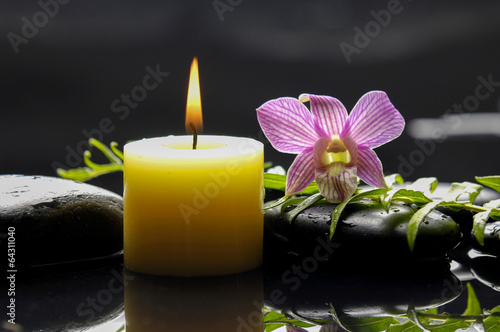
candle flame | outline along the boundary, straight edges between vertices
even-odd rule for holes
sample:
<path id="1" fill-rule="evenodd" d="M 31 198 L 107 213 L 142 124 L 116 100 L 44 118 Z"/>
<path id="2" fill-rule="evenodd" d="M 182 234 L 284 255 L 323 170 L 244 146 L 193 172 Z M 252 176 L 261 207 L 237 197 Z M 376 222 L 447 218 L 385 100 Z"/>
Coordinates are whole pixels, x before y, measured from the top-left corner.
<path id="1" fill-rule="evenodd" d="M 195 126 L 197 132 L 201 133 L 203 129 L 202 111 L 200 93 L 199 75 L 198 66 L 198 61 L 196 57 L 194 57 L 191 66 L 187 99 L 185 125 L 187 134 L 192 134 L 191 123 Z"/>

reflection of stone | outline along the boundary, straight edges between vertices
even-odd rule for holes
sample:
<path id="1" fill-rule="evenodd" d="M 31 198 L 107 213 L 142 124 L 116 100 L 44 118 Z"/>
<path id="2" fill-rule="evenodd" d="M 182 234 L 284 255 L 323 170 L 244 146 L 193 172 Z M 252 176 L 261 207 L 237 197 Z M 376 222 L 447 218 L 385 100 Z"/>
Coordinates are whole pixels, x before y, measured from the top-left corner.
<path id="1" fill-rule="evenodd" d="M 55 331 L 76 332 L 85 331 L 114 319 L 123 313 L 123 302 L 124 284 L 129 281 L 123 278 L 121 260 L 118 256 L 111 259 L 99 261 L 104 265 L 91 267 L 87 266 L 85 270 L 69 271 L 67 267 L 58 271 L 58 274 L 47 276 L 40 276 L 29 280 L 19 279 L 15 280 L 15 296 L 10 297 L 15 299 L 15 327 L 19 327 L 19 331 L 29 331 L 50 332 Z M 1 320 L 11 319 L 5 315 L 0 321 L 0 331 L 4 323 L 8 326 L 14 326 Z M 21 277 L 21 272 L 16 274 Z M 49 271 L 54 272 L 54 268 Z"/>
<path id="2" fill-rule="evenodd" d="M 463 286 L 459 279 L 449 272 L 440 275 L 428 276 L 417 275 L 420 268 L 405 270 L 398 267 L 392 270 L 380 270 L 371 275 L 354 274 L 344 270 L 339 265 L 337 270 L 331 273 L 312 273 L 303 278 L 293 268 L 283 271 L 275 271 L 271 274 L 266 273 L 265 286 L 265 305 L 281 312 L 308 319 L 327 319 L 331 318 L 330 304 L 342 320 L 343 317 L 351 318 L 393 316 L 403 315 L 407 312 L 409 305 L 413 304 L 416 310 L 424 310 L 440 306 L 453 300 L 461 294 Z"/>
<path id="3" fill-rule="evenodd" d="M 191 278 L 163 277 L 144 275 L 126 271 L 127 283 L 125 289 L 125 315 L 127 332 L 139 332 L 146 331 L 150 332 L 169 331 L 185 332 L 205 331 L 236 331 L 241 332 L 264 331 L 262 323 L 263 291 L 261 270 L 256 270 L 245 273 L 219 277 Z"/>
<path id="4" fill-rule="evenodd" d="M 54 177 L 36 176 L 6 175 L 0 177 L 0 229 L 4 232 L 10 231 L 8 244 L 15 247 L 15 260 L 11 269 L 16 269 L 27 266 L 42 265 L 98 258 L 120 252 L 123 247 L 123 210 L 122 197 L 99 187 Z M 7 252 L 7 241 L 2 239 L 3 252 Z"/>
<path id="5" fill-rule="evenodd" d="M 487 255 L 481 253 L 474 250 L 472 250 L 469 252 L 471 271 L 475 278 L 484 284 L 499 292 L 500 292 L 500 258 Z"/>

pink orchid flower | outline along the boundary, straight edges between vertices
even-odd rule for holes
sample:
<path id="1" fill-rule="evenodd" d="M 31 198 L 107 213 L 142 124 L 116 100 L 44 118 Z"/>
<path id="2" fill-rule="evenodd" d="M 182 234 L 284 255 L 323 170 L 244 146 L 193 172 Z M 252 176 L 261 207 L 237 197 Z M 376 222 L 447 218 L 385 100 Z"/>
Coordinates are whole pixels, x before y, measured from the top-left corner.
<path id="1" fill-rule="evenodd" d="M 357 188 L 359 178 L 369 185 L 380 188 L 386 188 L 381 162 L 373 149 L 396 138 L 402 133 L 405 123 L 403 117 L 390 101 L 384 91 L 371 91 L 362 96 L 349 115 L 341 102 L 334 97 L 309 94 L 301 94 L 298 99 L 286 97 L 270 100 L 257 109 L 257 115 L 260 126 L 273 147 L 282 152 L 298 154 L 288 171 L 285 195 L 289 197 L 305 189 L 315 179 L 320 192 L 328 201 L 335 203 L 341 202 L 349 198 Z M 310 112 L 303 103 L 310 101 Z"/>

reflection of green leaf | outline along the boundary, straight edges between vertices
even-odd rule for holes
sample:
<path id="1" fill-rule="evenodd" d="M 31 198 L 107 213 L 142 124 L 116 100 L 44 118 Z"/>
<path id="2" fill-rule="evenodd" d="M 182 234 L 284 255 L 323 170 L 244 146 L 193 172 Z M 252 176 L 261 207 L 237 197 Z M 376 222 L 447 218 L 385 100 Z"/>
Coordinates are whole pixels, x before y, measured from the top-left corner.
<path id="1" fill-rule="evenodd" d="M 423 324 L 423 322 L 421 322 L 415 309 L 413 302 L 411 302 L 408 307 L 407 314 L 408 319 L 416 326 L 420 328 L 420 329 L 424 331 L 428 331 L 428 330 Z"/>
<path id="2" fill-rule="evenodd" d="M 321 326 L 319 332 L 349 332 L 334 322 L 332 321 L 329 322 Z"/>
<path id="3" fill-rule="evenodd" d="M 342 330 L 349 331 L 343 324 L 340 320 L 337 314 L 335 309 L 331 303 L 330 304 L 330 312 L 332 316 L 333 323 Z"/>
<path id="4" fill-rule="evenodd" d="M 500 192 L 500 176 L 485 176 L 481 177 L 475 177 L 476 181 L 497 191 Z"/>
<path id="5" fill-rule="evenodd" d="M 489 311 L 490 314 L 498 314 L 498 316 L 495 316 L 491 315 L 485 319 L 483 323 L 485 328 L 485 331 L 489 332 L 500 331 L 500 306 L 498 306 Z"/>
<path id="6" fill-rule="evenodd" d="M 286 326 L 286 328 L 287 332 L 306 332 L 308 331 L 300 327 L 294 326 Z"/>
<path id="7" fill-rule="evenodd" d="M 468 298 L 467 301 L 467 307 L 463 314 L 464 315 L 480 315 L 482 314 L 482 310 L 480 304 L 473 288 L 471 284 L 467 283 Z"/>
<path id="8" fill-rule="evenodd" d="M 396 324 L 400 322 L 393 317 L 379 317 L 357 318 L 352 318 L 342 317 L 341 320 L 346 329 L 353 332 L 375 332 L 386 331 L 390 326 Z"/>
<path id="9" fill-rule="evenodd" d="M 422 332 L 422 329 L 413 323 L 413 322 L 409 320 L 404 323 L 405 324 L 397 325 L 392 325 L 392 326 L 388 328 L 386 332 Z"/>
<path id="10" fill-rule="evenodd" d="M 467 328 L 471 325 L 468 323 L 463 319 L 458 317 L 457 318 L 453 317 L 454 318 L 450 317 L 440 324 L 432 325 L 432 332 L 454 332 L 462 328 Z"/>
<path id="11" fill-rule="evenodd" d="M 281 320 L 286 317 L 283 315 L 277 312 L 273 311 L 269 311 L 264 314 L 263 321 L 264 324 L 266 329 L 266 332 L 269 332 L 279 328 L 285 324 L 283 323 L 270 323 L 273 321 Z"/>
<path id="12" fill-rule="evenodd" d="M 269 311 L 264 313 L 263 322 L 266 328 L 266 332 L 272 331 L 285 325 L 289 326 L 304 327 L 310 327 L 315 325 L 308 323 L 304 322 L 298 319 L 290 318 L 287 317 L 283 314 L 273 311 Z"/>

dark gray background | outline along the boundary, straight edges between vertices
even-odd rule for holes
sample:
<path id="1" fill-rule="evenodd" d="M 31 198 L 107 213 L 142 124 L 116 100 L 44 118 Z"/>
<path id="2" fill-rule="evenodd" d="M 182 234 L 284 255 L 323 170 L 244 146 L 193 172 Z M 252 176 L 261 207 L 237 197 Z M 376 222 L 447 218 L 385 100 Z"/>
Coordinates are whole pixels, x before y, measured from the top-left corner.
<path id="1" fill-rule="evenodd" d="M 469 96 L 474 96 L 479 76 L 500 81 L 500 1 L 400 1 L 398 14 L 394 15 L 348 63 L 339 46 L 342 42 L 354 45 L 355 28 L 363 29 L 375 21 L 372 11 L 386 10 L 395 1 L 338 1 L 334 0 L 280 1 L 220 0 L 232 8 L 219 16 L 212 1 L 92 1 L 72 0 L 60 5 L 57 13 L 44 22 L 40 3 L 36 1 L 5 1 L 0 4 L 1 49 L 0 56 L 0 138 L 0 173 L 12 173 L 54 175 L 53 165 L 68 165 L 68 150 L 76 150 L 86 138 L 82 131 L 98 129 L 103 118 L 109 119 L 113 129 L 102 136 L 104 142 L 117 141 L 122 146 L 127 140 L 184 133 L 184 117 L 189 68 L 193 55 L 199 57 L 205 133 L 254 137 L 265 142 L 256 119 L 255 109 L 267 100 L 285 96 L 295 97 L 304 92 L 336 96 L 350 110 L 360 96 L 370 90 L 384 90 L 408 122 L 418 117 L 439 117 Z M 400 139 L 376 149 L 387 173 L 399 172 L 403 158 L 413 167 L 404 174 L 408 180 L 423 176 L 436 176 L 443 181 L 473 180 L 474 175 L 499 174 L 499 137 L 494 135 L 449 139 L 441 143 L 429 142 L 423 148 L 405 131 Z M 160 70 L 170 74 L 126 115 L 112 112 L 111 104 L 124 93 L 129 94 L 134 87 L 141 85 L 148 66 L 154 68 L 159 64 Z M 13 33 L 21 36 L 26 20 L 33 22 L 34 16 L 42 20 L 37 32 L 16 53 L 9 37 Z M 474 112 L 499 112 L 500 88 L 496 87 Z M 288 167 L 294 156 L 281 154 L 266 143 L 266 160 Z M 121 173 L 99 178 L 93 182 L 121 193 Z M 40 1 L 48 5 L 56 0 Z"/>

